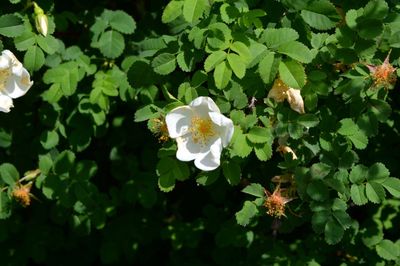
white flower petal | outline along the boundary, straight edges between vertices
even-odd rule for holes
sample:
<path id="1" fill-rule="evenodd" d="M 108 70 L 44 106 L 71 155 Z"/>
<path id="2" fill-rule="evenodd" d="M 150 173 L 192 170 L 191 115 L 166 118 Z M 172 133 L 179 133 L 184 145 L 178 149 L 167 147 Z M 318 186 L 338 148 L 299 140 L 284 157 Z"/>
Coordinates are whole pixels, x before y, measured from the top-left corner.
<path id="1" fill-rule="evenodd" d="M 227 146 L 231 140 L 234 132 L 234 126 L 232 120 L 219 113 L 215 112 L 210 112 L 209 114 L 210 118 L 215 124 L 219 126 L 220 136 L 222 138 L 222 142 L 223 148 Z"/>
<path id="2" fill-rule="evenodd" d="M 296 89 L 290 88 L 287 92 L 288 97 L 287 100 L 293 110 L 301 114 L 305 113 L 304 108 L 304 102 L 300 92 L 300 90 Z"/>
<path id="3" fill-rule="evenodd" d="M 6 95 L 0 95 L 0 111 L 3 112 L 7 113 L 10 112 L 10 108 L 13 107 L 13 102 L 11 98 Z"/>
<path id="4" fill-rule="evenodd" d="M 176 138 L 184 135 L 188 132 L 191 121 L 193 114 L 193 113 L 192 109 L 188 106 L 182 106 L 174 109 L 167 114 L 165 118 L 169 134 L 171 138 Z"/>
<path id="5" fill-rule="evenodd" d="M 190 161 L 196 159 L 201 151 L 201 146 L 193 142 L 189 136 L 185 136 L 187 137 L 180 137 L 176 138 L 177 146 L 178 144 L 178 149 L 176 155 L 177 159 L 181 161 Z"/>
<path id="6" fill-rule="evenodd" d="M 2 70 L 9 69 L 11 65 L 11 61 L 8 56 L 2 56 L 4 55 L 0 56 L 0 70 Z"/>
<path id="7" fill-rule="evenodd" d="M 30 79 L 29 73 L 24 69 L 22 71 L 22 75 L 20 76 L 12 76 L 8 81 L 5 88 L 5 92 L 2 92 L 13 98 L 17 98 L 22 96 L 26 94 L 26 93 L 31 87 L 33 83 Z"/>
<path id="8" fill-rule="evenodd" d="M 190 106 L 194 109 L 196 113 L 203 114 L 210 112 L 216 112 L 220 113 L 220 110 L 213 100 L 209 97 L 200 96 L 202 97 L 198 97 L 192 101 L 189 105 Z"/>
<path id="9" fill-rule="evenodd" d="M 195 166 L 199 169 L 205 171 L 210 171 L 214 170 L 219 167 L 220 163 L 220 157 L 222 149 L 222 141 L 219 137 L 210 147 L 208 152 L 203 154 L 195 159 Z"/>

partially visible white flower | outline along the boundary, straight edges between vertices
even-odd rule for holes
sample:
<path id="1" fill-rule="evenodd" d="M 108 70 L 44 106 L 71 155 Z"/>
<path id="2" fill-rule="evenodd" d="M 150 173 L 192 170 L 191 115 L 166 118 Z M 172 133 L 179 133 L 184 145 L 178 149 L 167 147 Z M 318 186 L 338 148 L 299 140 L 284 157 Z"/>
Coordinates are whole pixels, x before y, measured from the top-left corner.
<path id="1" fill-rule="evenodd" d="M 178 147 L 176 158 L 182 161 L 189 161 L 194 160 L 195 166 L 201 170 L 208 171 L 216 169 L 220 164 L 220 156 L 223 148 L 228 145 L 233 136 L 234 128 L 232 120 L 222 115 L 218 107 L 212 99 L 208 97 L 198 97 L 192 101 L 188 106 L 181 106 L 174 109 L 167 114 L 165 119 L 170 137 L 176 139 Z"/>
<path id="2" fill-rule="evenodd" d="M 24 95 L 34 83 L 30 80 L 30 76 L 28 72 L 18 60 L 11 51 L 7 50 L 3 50 L 1 54 L 0 59 L 0 111 L 5 112 L 9 112 L 11 107 L 13 107 L 13 103 L 12 99 L 20 97 Z"/>
<path id="3" fill-rule="evenodd" d="M 35 18 L 36 30 L 44 36 L 46 36 L 48 32 L 48 19 L 42 8 L 41 8 L 36 4 L 38 3 L 33 2 L 34 8 Z"/>
<path id="4" fill-rule="evenodd" d="M 304 108 L 304 102 L 300 92 L 300 90 L 288 87 L 284 82 L 279 79 L 276 79 L 273 85 L 273 86 L 269 92 L 267 97 L 269 98 L 273 98 L 274 100 L 278 102 L 282 102 L 286 99 L 290 105 L 291 109 L 301 114 L 305 113 Z"/>

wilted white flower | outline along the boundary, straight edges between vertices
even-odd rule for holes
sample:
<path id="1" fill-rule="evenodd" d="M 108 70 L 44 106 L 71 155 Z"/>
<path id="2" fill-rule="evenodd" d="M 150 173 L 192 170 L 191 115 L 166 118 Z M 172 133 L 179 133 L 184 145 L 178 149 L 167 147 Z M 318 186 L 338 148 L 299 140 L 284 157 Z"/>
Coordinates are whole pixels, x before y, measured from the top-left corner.
<path id="1" fill-rule="evenodd" d="M 284 82 L 279 79 L 276 79 L 271 89 L 268 94 L 268 98 L 272 98 L 276 101 L 278 102 L 282 102 L 286 99 L 290 105 L 291 109 L 301 114 L 305 113 L 304 108 L 304 102 L 300 92 L 300 90 L 288 87 Z"/>
<path id="2" fill-rule="evenodd" d="M 11 107 L 13 107 L 13 103 L 12 99 L 20 97 L 24 95 L 34 83 L 30 80 L 30 76 L 28 72 L 18 60 L 11 51 L 7 50 L 3 50 L 1 54 L 0 59 L 0 111 L 5 112 L 9 112 Z"/>
<path id="3" fill-rule="evenodd" d="M 220 156 L 223 148 L 228 145 L 233 135 L 234 129 L 232 120 L 222 115 L 218 107 L 212 99 L 208 97 L 198 97 L 192 101 L 188 106 L 181 106 L 174 109 L 167 114 L 165 119 L 170 137 L 176 139 L 178 147 L 176 158 L 182 161 L 189 161 L 194 160 L 195 166 L 200 169 L 206 171 L 210 171 L 216 169 L 220 164 Z"/>

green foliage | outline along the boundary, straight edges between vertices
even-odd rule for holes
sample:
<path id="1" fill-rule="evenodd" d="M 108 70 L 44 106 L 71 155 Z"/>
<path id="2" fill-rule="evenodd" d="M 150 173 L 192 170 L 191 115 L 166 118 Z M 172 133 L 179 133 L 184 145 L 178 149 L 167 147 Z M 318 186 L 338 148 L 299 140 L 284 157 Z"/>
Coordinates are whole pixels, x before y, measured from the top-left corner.
<path id="1" fill-rule="evenodd" d="M 29 73 L 33 84 L 26 94 L 14 99 L 10 113 L 0 112 L 0 253 L 2 265 L 104 265 L 359 265 L 400 265 L 399 215 L 400 211 L 399 124 L 400 11 L 398 2 L 391 0 L 343 1 L 311 0 L 252 1 L 248 0 L 192 0 L 50 1 L 44 0 L 32 1 L 4 0 L 0 13 L 0 51 L 10 50 Z M 232 139 L 220 147 L 199 139 L 191 148 L 200 150 L 199 162 L 209 155 L 219 167 L 211 171 L 203 171 L 187 159 L 175 155 L 187 138 L 194 138 L 196 117 L 180 117 L 185 135 L 178 139 L 170 139 L 166 117 L 171 110 L 189 104 L 199 96 L 211 97 L 224 116 L 232 120 L 234 128 Z M 9 83 L 4 59 L 0 63 L 0 111 L 9 92 L 1 87 L 26 82 L 15 80 Z M 202 131 L 218 144 L 224 128 L 215 125 L 208 131 L 206 122 Z M 38 12 L 47 18 L 47 35 L 37 25 Z M 15 68 L 12 76 L 21 74 Z"/>

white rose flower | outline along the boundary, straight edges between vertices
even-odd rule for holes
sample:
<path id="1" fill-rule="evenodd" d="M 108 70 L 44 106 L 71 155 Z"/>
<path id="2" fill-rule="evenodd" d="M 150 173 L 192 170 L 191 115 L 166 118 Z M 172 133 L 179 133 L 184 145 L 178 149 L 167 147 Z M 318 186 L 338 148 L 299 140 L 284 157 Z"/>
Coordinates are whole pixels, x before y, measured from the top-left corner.
<path id="1" fill-rule="evenodd" d="M 11 51 L 7 50 L 3 50 L 1 54 L 0 59 L 0 111 L 5 112 L 9 112 L 11 107 L 13 107 L 13 103 L 12 99 L 20 97 L 24 95 L 34 83 L 30 80 L 30 76 L 28 72 L 18 60 Z"/>
<path id="2" fill-rule="evenodd" d="M 195 166 L 199 169 L 205 171 L 210 171 L 216 169 L 220 164 L 220 156 L 223 148 L 228 145 L 233 135 L 234 129 L 232 120 L 222 115 L 218 107 L 212 99 L 208 97 L 198 97 L 192 101 L 189 105 L 175 108 L 166 115 L 166 123 L 170 137 L 176 139 L 178 147 L 176 158 L 182 161 L 189 161 L 194 160 Z"/>

